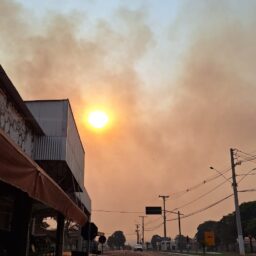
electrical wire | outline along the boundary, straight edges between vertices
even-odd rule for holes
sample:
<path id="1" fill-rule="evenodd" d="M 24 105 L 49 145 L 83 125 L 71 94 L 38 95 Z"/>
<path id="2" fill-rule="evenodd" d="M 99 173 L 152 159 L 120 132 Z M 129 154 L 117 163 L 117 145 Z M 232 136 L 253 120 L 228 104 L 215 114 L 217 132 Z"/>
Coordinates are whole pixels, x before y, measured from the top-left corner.
<path id="1" fill-rule="evenodd" d="M 156 219 L 145 222 L 145 224 L 143 225 L 147 226 L 149 224 L 156 222 L 161 219 L 162 219 L 162 216 L 161 216 Z"/>
<path id="2" fill-rule="evenodd" d="M 155 226 L 144 230 L 145 231 L 153 231 L 157 229 L 163 225 L 163 222 L 161 222 L 161 223 Z"/>
<path id="3" fill-rule="evenodd" d="M 175 208 L 174 210 L 173 208 L 173 211 L 178 210 L 184 208 L 189 205 L 190 205 L 204 197 L 208 195 L 223 185 L 227 183 L 226 179 L 225 181 L 224 181 L 213 188 L 207 192 L 194 199 L 193 200 L 186 203 L 180 206 Z M 230 177 L 228 180 L 231 179 Z"/>
<path id="4" fill-rule="evenodd" d="M 255 192 L 256 190 L 256 189 L 245 189 L 247 190 L 243 190 L 237 191 L 242 193 L 245 192 Z"/>
<path id="5" fill-rule="evenodd" d="M 248 172 L 245 174 L 244 175 L 237 183 L 238 184 L 249 175 L 250 175 L 252 171 L 256 170 L 256 168 L 254 168 L 252 169 Z"/>
<path id="6" fill-rule="evenodd" d="M 227 168 L 229 169 L 226 169 L 219 174 L 214 175 L 193 186 L 185 190 L 174 193 L 171 195 L 172 199 L 176 199 L 182 196 L 187 193 L 196 189 L 207 183 L 212 181 L 218 178 L 229 171 L 230 171 L 231 168 Z M 95 209 L 97 210 L 91 210 L 94 212 L 111 213 L 128 214 L 144 214 L 144 212 L 131 211 L 113 210 Z M 181 206 L 174 209 L 174 210 L 183 208 L 188 205 L 192 204 L 193 202 L 197 201 L 215 190 L 216 189 L 224 184 L 226 181 L 222 183 L 212 189 L 205 194 Z M 157 220 L 153 220 L 146 223 L 146 225 L 158 221 L 158 219 L 162 218 L 163 217 L 159 217 Z M 168 215 L 172 214 L 170 212 L 166 214 Z M 176 194 L 177 196 L 173 198 Z"/>
<path id="7" fill-rule="evenodd" d="M 170 197 L 173 199 L 177 199 L 184 195 L 185 194 L 194 190 L 218 178 L 224 174 L 231 170 L 231 168 L 227 168 L 229 169 L 226 169 L 218 174 L 216 174 L 212 176 L 207 179 L 206 179 L 199 183 L 184 190 L 171 194 Z"/>
<path id="8" fill-rule="evenodd" d="M 110 213 L 114 213 L 127 214 L 144 214 L 144 212 L 127 211 L 111 210 L 105 210 L 97 209 L 95 210 L 91 210 L 94 212 Z"/>
<path id="9" fill-rule="evenodd" d="M 252 153 L 248 153 L 238 149 L 236 149 L 238 153 L 239 152 L 245 155 L 247 155 L 253 157 L 251 156 L 255 157 L 256 155 L 251 154 L 253 153 L 256 152 L 256 151 L 253 151 Z"/>
<path id="10" fill-rule="evenodd" d="M 207 206 L 203 208 L 197 210 L 188 214 L 181 216 L 182 219 L 190 217 L 202 212 L 207 210 L 213 207 L 226 200 L 232 196 L 234 195 L 232 194 L 231 194 L 227 196 Z M 173 221 L 178 219 L 179 218 L 176 218 L 167 220 L 168 221 Z"/>
<path id="11" fill-rule="evenodd" d="M 239 152 L 245 155 L 247 156 L 245 158 L 243 155 L 239 154 L 238 153 L 238 157 L 242 158 L 242 160 L 238 162 L 241 163 L 255 160 L 256 159 L 256 155 L 253 155 L 249 153 L 243 152 L 245 151 L 237 150 L 237 152 Z"/>

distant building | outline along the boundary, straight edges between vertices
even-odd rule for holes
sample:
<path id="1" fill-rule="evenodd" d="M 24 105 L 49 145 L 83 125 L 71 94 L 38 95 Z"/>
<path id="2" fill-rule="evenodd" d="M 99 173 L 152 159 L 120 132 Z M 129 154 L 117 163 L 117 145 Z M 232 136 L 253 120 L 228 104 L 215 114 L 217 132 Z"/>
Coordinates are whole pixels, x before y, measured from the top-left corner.
<path id="1" fill-rule="evenodd" d="M 37 250 L 37 240 L 43 240 L 44 234 L 37 234 L 36 224 L 40 224 L 45 217 L 55 217 L 57 221 L 57 230 L 53 239 L 48 243 L 54 246 L 57 255 L 62 255 L 65 219 L 71 220 L 81 227 L 90 219 L 91 209 L 91 201 L 84 185 L 84 151 L 72 112 L 69 100 L 47 101 L 36 101 L 24 102 L 1 66 L 0 67 L 0 255 L 26 256 L 31 251 Z M 77 247 L 81 246 L 78 241 Z"/>

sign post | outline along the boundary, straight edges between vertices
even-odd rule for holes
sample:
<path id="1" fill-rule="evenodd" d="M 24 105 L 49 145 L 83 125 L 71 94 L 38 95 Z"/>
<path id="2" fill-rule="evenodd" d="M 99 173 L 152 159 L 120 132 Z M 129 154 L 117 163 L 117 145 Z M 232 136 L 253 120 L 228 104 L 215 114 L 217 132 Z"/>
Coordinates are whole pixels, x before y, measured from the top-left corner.
<path id="1" fill-rule="evenodd" d="M 101 254 L 103 254 L 103 245 L 106 241 L 106 237 L 103 235 L 101 236 L 100 236 L 98 240 L 101 245 Z"/>

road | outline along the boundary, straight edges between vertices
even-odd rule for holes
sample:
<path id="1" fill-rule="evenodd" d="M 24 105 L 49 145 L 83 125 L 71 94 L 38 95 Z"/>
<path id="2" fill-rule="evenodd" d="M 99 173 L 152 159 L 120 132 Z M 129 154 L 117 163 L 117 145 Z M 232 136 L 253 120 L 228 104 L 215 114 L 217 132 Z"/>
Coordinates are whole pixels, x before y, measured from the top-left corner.
<path id="1" fill-rule="evenodd" d="M 125 251 L 108 251 L 104 253 L 104 255 L 111 256 L 174 256 L 178 255 L 183 256 L 187 256 L 191 255 L 192 256 L 191 254 L 182 254 L 178 253 L 164 252 L 150 252 L 146 251 L 142 252 L 128 251 L 123 250 Z"/>
<path id="2" fill-rule="evenodd" d="M 108 251 L 103 253 L 105 254 L 103 255 L 110 256 L 189 256 L 202 255 L 202 253 L 200 254 L 191 254 L 184 252 L 185 253 L 163 252 L 152 252 L 146 251 L 142 252 L 126 251 Z M 233 253 L 226 253 L 208 252 L 207 251 L 206 256 L 239 256 L 239 254 Z M 247 253 L 246 255 L 252 256 L 256 256 L 255 252 L 251 254 Z"/>

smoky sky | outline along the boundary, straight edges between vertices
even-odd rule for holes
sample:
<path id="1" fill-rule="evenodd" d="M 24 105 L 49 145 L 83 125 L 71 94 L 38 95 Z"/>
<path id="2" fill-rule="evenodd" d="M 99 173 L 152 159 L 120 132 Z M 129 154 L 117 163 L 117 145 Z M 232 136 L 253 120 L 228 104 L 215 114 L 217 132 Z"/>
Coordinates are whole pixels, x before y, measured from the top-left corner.
<path id="1" fill-rule="evenodd" d="M 1 63 L 24 99 L 41 99 L 70 98 L 86 153 L 85 174 L 85 185 L 91 196 L 93 209 L 137 211 L 143 212 L 146 205 L 161 205 L 158 194 L 172 194 L 191 186 L 214 174 L 209 170 L 209 166 L 213 165 L 222 170 L 230 165 L 229 148 L 234 147 L 250 152 L 256 149 L 254 137 L 256 128 L 255 113 L 256 107 L 255 94 L 256 38 L 254 30 L 256 21 L 251 10 L 255 7 L 253 2 L 245 1 L 241 7 L 238 1 L 198 1 L 194 5 L 189 1 L 185 1 L 174 22 L 169 24 L 164 32 L 166 57 L 163 62 L 157 54 L 157 49 L 161 48 L 161 40 L 147 22 L 147 11 L 141 9 L 134 11 L 121 7 L 113 11 L 113 23 L 102 19 L 92 25 L 88 13 L 71 12 L 65 15 L 52 12 L 40 19 L 14 1 L 0 0 L 0 51 Z M 127 234 L 134 233 L 135 223 L 139 222 L 138 214 L 110 214 L 93 212 L 92 218 L 103 232 L 110 233 L 120 228 Z M 93 105 L 99 105 L 110 111 L 114 117 L 111 126 L 106 132 L 95 133 L 85 125 L 81 114 Z M 220 219 L 222 215 L 233 211 L 233 202 L 231 200 L 208 211 L 184 220 L 183 227 L 184 234 L 195 235 L 197 225 L 208 219 Z M 222 188 L 183 210 L 188 213 L 213 202 L 232 192 L 230 187 L 228 183 Z M 179 199 L 170 198 L 167 203 L 168 209 L 173 209 L 204 193 L 222 180 L 217 180 L 214 184 L 210 184 Z M 137 67 L 147 59 L 151 71 L 143 78 Z M 177 234 L 177 224 L 171 221 L 167 228 L 168 234 L 173 236 Z M 154 233 L 162 234 L 162 228 L 145 233 L 148 241 Z M 241 201 L 254 200 L 255 194 L 241 195 Z M 254 182 L 253 178 L 240 184 L 244 188 L 253 186 Z M 160 219 L 148 225 L 148 228 L 161 223 Z M 174 60 L 173 52 L 179 52 L 179 57 Z M 155 77 L 164 77 L 159 85 Z M 129 236 L 128 240 L 133 241 L 136 236 Z"/>

